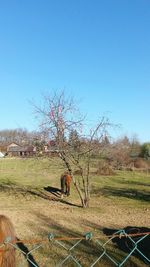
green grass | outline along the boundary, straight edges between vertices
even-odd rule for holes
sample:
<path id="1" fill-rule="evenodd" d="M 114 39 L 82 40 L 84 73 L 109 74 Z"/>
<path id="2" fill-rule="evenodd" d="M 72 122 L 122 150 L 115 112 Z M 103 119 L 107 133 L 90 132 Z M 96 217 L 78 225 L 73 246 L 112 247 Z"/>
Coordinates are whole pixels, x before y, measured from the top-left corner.
<path id="1" fill-rule="evenodd" d="M 45 183 L 49 183 L 49 179 L 50 177 L 53 181 L 60 171 L 61 174 L 63 167 L 60 161 L 56 163 L 56 161 L 55 160 L 51 161 L 47 159 L 17 159 L 12 159 L 9 158 L 5 159 L 1 159 L 0 162 L 0 181 L 5 181 L 9 180 L 21 185 L 31 185 L 35 186 L 36 185 L 39 187 L 45 185 Z M 59 163 L 59 172 L 57 169 Z"/>
<path id="2" fill-rule="evenodd" d="M 150 175 L 144 174 L 145 173 L 117 171 L 115 176 L 103 176 L 99 177 L 97 176 L 93 178 L 92 188 L 92 192 L 94 196 L 102 194 L 105 197 L 109 198 L 113 198 L 114 201 L 120 205 L 126 205 L 126 206 L 130 203 L 130 207 L 139 207 L 144 205 L 145 207 L 149 205 L 150 197 Z"/>

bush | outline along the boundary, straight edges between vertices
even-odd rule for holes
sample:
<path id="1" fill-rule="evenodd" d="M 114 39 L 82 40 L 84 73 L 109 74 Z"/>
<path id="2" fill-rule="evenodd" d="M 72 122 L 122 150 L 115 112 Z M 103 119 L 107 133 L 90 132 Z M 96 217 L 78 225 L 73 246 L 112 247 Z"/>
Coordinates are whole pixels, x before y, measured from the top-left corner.
<path id="1" fill-rule="evenodd" d="M 114 175 L 115 173 L 111 166 L 105 161 L 100 161 L 98 164 L 98 169 L 97 167 L 96 174 L 99 175 Z"/>
<path id="2" fill-rule="evenodd" d="M 147 168 L 148 168 L 148 166 L 147 162 L 143 159 L 141 158 L 137 158 L 134 162 L 134 167 L 137 168 L 144 168 L 142 169 Z"/>

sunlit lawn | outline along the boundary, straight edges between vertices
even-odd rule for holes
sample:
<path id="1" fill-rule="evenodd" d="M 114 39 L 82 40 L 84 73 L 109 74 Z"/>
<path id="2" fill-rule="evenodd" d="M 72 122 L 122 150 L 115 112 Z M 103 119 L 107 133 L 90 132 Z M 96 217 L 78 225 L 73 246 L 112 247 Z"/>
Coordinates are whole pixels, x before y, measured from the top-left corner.
<path id="1" fill-rule="evenodd" d="M 27 238 L 30 240 L 31 237 L 46 238 L 49 232 L 53 232 L 57 235 L 62 236 L 71 236 L 80 235 L 86 232 L 92 232 L 97 236 L 101 236 L 101 240 L 108 240 L 103 231 L 104 227 L 110 230 L 124 228 L 128 226 L 141 227 L 150 227 L 149 203 L 150 197 L 150 174 L 142 172 L 131 172 L 118 171 L 112 176 L 103 176 L 91 175 L 91 200 L 89 209 L 83 209 L 80 207 L 80 199 L 72 184 L 71 191 L 71 196 L 68 198 L 61 199 L 59 193 L 56 195 L 46 189 L 50 187 L 60 190 L 60 176 L 64 169 L 62 162 L 57 158 L 50 159 L 44 158 L 23 159 L 7 158 L 0 160 L 0 194 L 1 198 L 0 207 L 1 213 L 5 214 L 11 218 L 16 228 L 17 235 L 21 238 Z M 143 262 L 136 259 L 132 259 L 132 266 L 144 266 Z M 96 266 L 113 266 L 103 260 L 103 265 L 96 264 Z M 84 266 L 88 266 L 86 260 L 84 259 Z M 47 264 L 43 266 L 56 266 Z M 111 244 L 111 248 L 114 252 L 114 248 Z M 49 252 L 45 249 L 45 255 Z M 57 248 L 60 254 L 63 253 Z M 120 255 L 124 252 L 119 251 Z M 88 255 L 88 251 L 84 253 Z M 131 266 L 130 264 L 124 266 Z"/>

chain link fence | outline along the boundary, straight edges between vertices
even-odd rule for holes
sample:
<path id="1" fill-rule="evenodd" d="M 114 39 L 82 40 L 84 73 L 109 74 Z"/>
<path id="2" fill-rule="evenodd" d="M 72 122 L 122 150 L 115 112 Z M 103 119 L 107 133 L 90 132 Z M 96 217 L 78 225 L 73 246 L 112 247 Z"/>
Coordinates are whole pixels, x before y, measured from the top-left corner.
<path id="1" fill-rule="evenodd" d="M 58 237 L 51 233 L 50 233 L 46 239 L 38 240 L 19 240 L 18 239 L 16 243 L 12 243 L 10 237 L 6 238 L 4 243 L 0 245 L 0 253 L 4 250 L 6 245 L 8 250 L 8 245 L 15 248 L 16 252 L 17 263 L 17 267 L 24 267 L 28 266 L 33 267 L 49 267 L 47 266 L 56 267 L 66 266 L 71 267 L 80 267 L 119 266 L 117 267 L 126 266 L 150 266 L 150 232 L 140 233 L 133 233 L 129 234 L 123 229 L 117 231 L 112 235 L 108 235 L 106 240 L 106 236 L 102 235 L 98 237 L 94 237 L 92 232 L 87 233 L 82 236 L 72 237 Z"/>

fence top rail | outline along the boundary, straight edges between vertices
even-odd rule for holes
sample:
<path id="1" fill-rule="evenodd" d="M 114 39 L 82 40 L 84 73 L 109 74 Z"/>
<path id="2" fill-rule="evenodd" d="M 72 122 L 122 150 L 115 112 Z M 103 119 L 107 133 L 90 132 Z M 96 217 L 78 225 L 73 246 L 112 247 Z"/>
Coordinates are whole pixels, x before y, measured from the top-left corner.
<path id="1" fill-rule="evenodd" d="M 77 237 L 73 237 L 61 236 L 61 237 L 53 235 L 54 234 L 48 234 L 48 238 L 44 239 L 29 239 L 15 240 L 11 240 L 11 238 L 9 237 L 6 238 L 3 243 L 0 243 L 0 251 L 2 250 L 2 246 L 3 246 L 6 244 L 17 244 L 21 243 L 32 244 L 45 243 L 49 243 L 50 240 L 64 241 L 75 240 L 94 240 L 101 239 L 105 237 L 104 235 L 93 236 L 92 232 L 90 232 L 83 235 Z M 117 232 L 119 233 L 115 233 L 111 235 L 107 235 L 107 238 L 111 238 L 111 239 L 115 238 L 119 238 L 136 237 L 146 236 L 150 235 L 150 232 L 139 233 L 135 233 L 129 234 L 124 231 L 125 230 L 121 230 Z"/>

